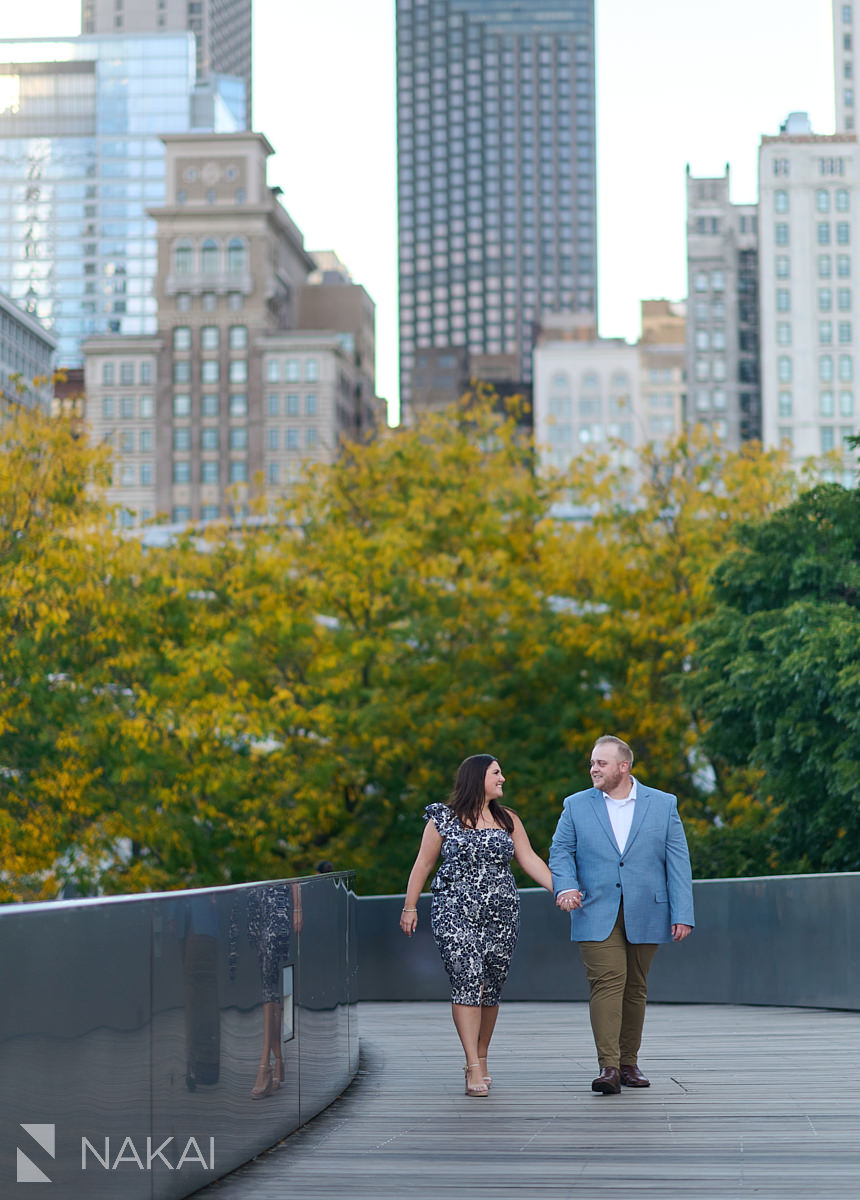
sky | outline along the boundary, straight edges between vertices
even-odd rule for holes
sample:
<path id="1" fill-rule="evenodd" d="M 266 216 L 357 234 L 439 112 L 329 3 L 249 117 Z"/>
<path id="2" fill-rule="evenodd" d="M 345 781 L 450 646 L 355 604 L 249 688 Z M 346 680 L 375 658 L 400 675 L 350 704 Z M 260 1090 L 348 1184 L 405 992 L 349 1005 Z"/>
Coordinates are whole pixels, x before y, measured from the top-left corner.
<path id="1" fill-rule="evenodd" d="M 695 175 L 719 175 L 730 163 L 733 201 L 743 204 L 757 199 L 757 149 L 761 134 L 775 134 L 789 111 L 807 110 L 816 133 L 831 133 L 834 127 L 831 0 L 596 0 L 599 323 L 601 336 L 638 338 L 640 299 L 685 297 L 685 166 Z M 311 250 L 333 249 L 377 304 L 377 390 L 390 401 L 390 421 L 397 422 L 397 253 L 394 52 L 394 0 L 254 0 L 254 125 L 277 150 L 269 165 L 269 183 L 283 187 L 283 200 Z M 74 34 L 80 31 L 80 0 L 45 0 L 15 7 L 5 0 L 2 37 Z"/>

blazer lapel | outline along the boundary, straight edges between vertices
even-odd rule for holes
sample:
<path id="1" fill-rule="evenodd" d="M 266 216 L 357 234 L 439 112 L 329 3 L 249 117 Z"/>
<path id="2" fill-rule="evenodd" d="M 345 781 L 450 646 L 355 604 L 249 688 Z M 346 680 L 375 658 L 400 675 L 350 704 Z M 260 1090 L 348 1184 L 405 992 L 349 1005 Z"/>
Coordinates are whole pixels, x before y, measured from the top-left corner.
<path id="1" fill-rule="evenodd" d="M 633 819 L 624 852 L 627 853 L 632 845 L 640 829 L 650 803 L 650 794 L 647 788 L 638 784 L 636 800 L 634 806 L 634 812 Z"/>
<path id="2" fill-rule="evenodd" d="M 618 846 L 616 841 L 614 835 L 607 811 L 606 804 L 603 794 L 599 789 L 593 788 L 591 795 L 591 801 L 593 810 L 599 824 L 603 829 L 615 850 L 618 851 Z M 638 803 L 633 809 L 638 808 Z"/>

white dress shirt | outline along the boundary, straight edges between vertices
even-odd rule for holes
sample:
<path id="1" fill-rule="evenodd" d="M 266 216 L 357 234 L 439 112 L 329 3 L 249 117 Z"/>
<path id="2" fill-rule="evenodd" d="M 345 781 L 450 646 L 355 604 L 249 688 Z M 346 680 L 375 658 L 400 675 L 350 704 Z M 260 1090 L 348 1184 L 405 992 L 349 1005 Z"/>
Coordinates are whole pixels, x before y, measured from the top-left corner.
<path id="1" fill-rule="evenodd" d="M 631 776 L 631 789 L 629 794 L 626 798 L 618 800 L 613 798 L 604 792 L 602 793 L 615 840 L 620 852 L 624 851 L 632 824 L 634 814 L 637 791 L 637 781 Z M 575 889 L 565 889 L 557 894 L 561 896 L 571 892 Z"/>
<path id="2" fill-rule="evenodd" d="M 616 843 L 620 852 L 623 853 L 628 839 L 633 818 L 637 791 L 637 782 L 631 775 L 631 791 L 625 799 L 615 799 L 604 792 L 603 795 Z"/>

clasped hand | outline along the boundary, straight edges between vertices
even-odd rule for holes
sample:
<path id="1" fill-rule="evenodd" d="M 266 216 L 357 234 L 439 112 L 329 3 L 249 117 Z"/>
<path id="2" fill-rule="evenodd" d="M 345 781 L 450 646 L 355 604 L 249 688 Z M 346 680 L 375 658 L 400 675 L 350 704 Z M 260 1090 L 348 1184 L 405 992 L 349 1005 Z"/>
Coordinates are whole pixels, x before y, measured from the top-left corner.
<path id="1" fill-rule="evenodd" d="M 564 911 L 568 912 L 582 906 L 582 892 L 578 891 L 569 891 L 559 895 L 556 899 L 556 905 Z"/>

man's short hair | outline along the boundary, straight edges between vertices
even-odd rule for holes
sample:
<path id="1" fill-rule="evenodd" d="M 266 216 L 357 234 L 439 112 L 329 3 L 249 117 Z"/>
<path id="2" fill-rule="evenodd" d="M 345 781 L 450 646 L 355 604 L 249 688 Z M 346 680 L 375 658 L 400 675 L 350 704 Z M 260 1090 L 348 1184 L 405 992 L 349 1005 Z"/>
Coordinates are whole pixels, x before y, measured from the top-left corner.
<path id="1" fill-rule="evenodd" d="M 612 735 L 603 735 L 596 740 L 595 746 L 603 744 L 613 744 L 617 749 L 617 754 L 619 761 L 626 762 L 632 766 L 634 759 L 634 755 L 630 746 L 622 740 Z"/>

